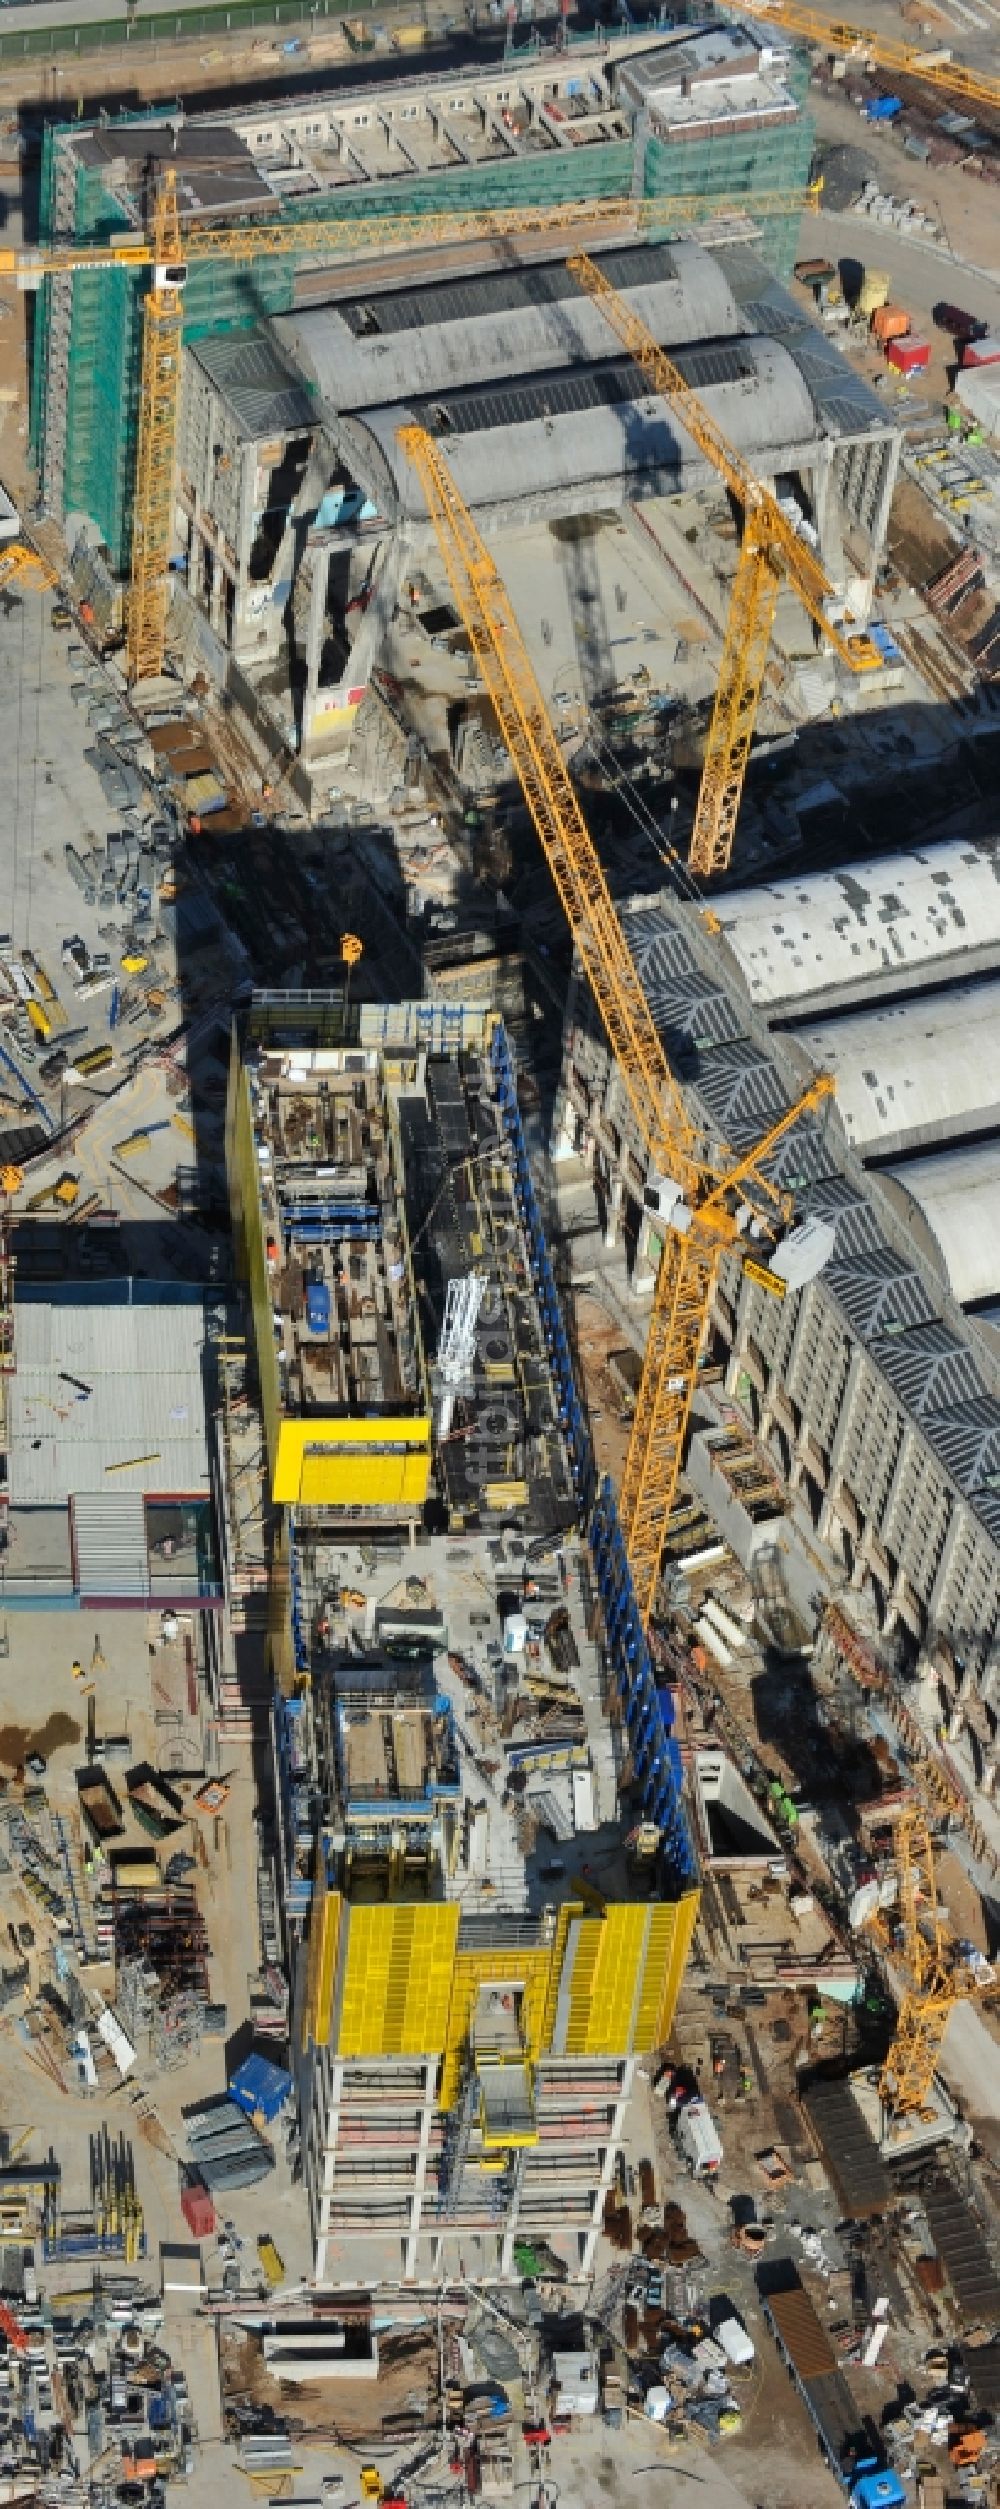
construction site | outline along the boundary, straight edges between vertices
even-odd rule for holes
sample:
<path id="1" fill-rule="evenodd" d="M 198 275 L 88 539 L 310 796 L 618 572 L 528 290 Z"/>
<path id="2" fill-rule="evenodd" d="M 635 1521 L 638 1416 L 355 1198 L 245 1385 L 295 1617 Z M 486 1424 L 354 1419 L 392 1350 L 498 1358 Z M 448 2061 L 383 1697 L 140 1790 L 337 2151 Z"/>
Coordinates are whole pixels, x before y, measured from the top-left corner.
<path id="1" fill-rule="evenodd" d="M 998 2082 L 1000 1385 L 997 1159 L 1000 374 L 1000 93 L 987 0 L 879 1 L 863 35 L 783 0 L 740 14 L 296 18 L 232 12 L 126 37 L 48 0 L 46 47 L 18 9 L 0 31 L 2 93 L 25 61 L 0 179 L 0 652 L 11 724 L 0 772 L 0 2377 L 7 2496 L 46 2509 L 163 2509 L 168 2485 L 336 2509 L 514 2499 L 624 2509 L 640 2487 L 713 2509 L 995 2509 L 1000 2501 L 1000 2102 Z"/>

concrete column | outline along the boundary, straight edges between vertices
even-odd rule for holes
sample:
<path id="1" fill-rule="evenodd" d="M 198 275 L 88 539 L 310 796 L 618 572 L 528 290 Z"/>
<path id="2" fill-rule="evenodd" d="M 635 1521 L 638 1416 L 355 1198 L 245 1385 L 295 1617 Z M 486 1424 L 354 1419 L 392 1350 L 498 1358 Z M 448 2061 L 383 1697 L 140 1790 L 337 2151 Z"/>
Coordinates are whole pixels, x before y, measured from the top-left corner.
<path id="1" fill-rule="evenodd" d="M 898 440 L 887 443 L 883 448 L 884 466 L 870 532 L 873 563 L 880 558 L 884 550 L 891 502 L 897 478 L 900 447 Z"/>
<path id="2" fill-rule="evenodd" d="M 847 1437 L 852 1426 L 854 1413 L 863 1379 L 865 1359 L 862 1349 L 857 1345 L 852 1355 L 838 1421 L 830 1452 L 828 1485 L 817 1529 L 821 1540 L 827 1540 L 831 1516 L 835 1508 L 836 1489 L 840 1475 L 840 1466 Z"/>
<path id="3" fill-rule="evenodd" d="M 315 2276 L 318 2281 L 325 2277 L 332 2195 L 336 2179 L 336 2166 L 341 2104 L 345 2070 L 343 2062 L 337 2062 L 333 2068 L 325 2117 L 320 2119 L 321 2184 L 316 2191 L 319 2209 L 319 2226 L 316 2243 Z M 317 2096 L 322 2097 L 320 2079 L 317 2073 Z"/>
<path id="4" fill-rule="evenodd" d="M 816 463 L 812 475 L 814 519 L 819 538 L 821 559 L 834 583 L 842 582 L 845 570 L 842 526 L 831 457 Z"/>
<path id="5" fill-rule="evenodd" d="M 947 1531 L 941 1557 L 928 1600 L 928 1646 L 933 1644 L 936 1629 L 940 1624 L 945 1609 L 947 1593 L 959 1537 L 962 1530 L 962 1509 L 956 1502 Z"/>
<path id="6" fill-rule="evenodd" d="M 624 1182 L 619 1172 L 611 1172 L 607 1181 L 606 1223 L 604 1233 L 604 1244 L 610 1251 L 615 1248 L 619 1240 L 621 1216 L 624 1202 Z"/>
<path id="7" fill-rule="evenodd" d="M 591 2224 L 584 2236 L 581 2269 L 585 2275 L 592 2274 L 597 2247 L 602 2231 L 605 2198 L 614 2184 L 616 2163 L 623 2136 L 626 2117 L 634 2083 L 635 2059 L 630 2057 L 625 2064 L 619 2093 L 605 2151 L 603 2167 L 593 2199 Z"/>
<path id="8" fill-rule="evenodd" d="M 549 1154 L 554 1163 L 566 1160 L 576 1155 L 576 1113 L 568 1094 L 560 1085 L 556 1100 L 551 1131 Z"/>
<path id="9" fill-rule="evenodd" d="M 427 2063 L 424 2069 L 424 2091 L 417 2151 L 409 2233 L 406 2241 L 403 2272 L 404 2280 L 416 2279 L 418 2242 L 421 2226 L 423 2202 L 426 2189 L 430 2136 L 436 2112 L 436 2064 Z"/>
<path id="10" fill-rule="evenodd" d="M 306 653 L 307 679 L 307 699 L 314 698 L 318 689 L 323 646 L 329 571 L 329 551 L 325 548 L 315 548 L 313 552 Z"/>

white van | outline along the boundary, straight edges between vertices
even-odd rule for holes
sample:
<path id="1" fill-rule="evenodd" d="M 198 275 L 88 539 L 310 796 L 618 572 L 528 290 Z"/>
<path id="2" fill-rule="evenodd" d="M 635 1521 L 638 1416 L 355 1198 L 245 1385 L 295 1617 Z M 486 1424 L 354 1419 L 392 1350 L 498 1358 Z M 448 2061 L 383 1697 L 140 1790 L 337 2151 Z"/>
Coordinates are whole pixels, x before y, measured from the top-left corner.
<path id="1" fill-rule="evenodd" d="M 696 2177 L 714 2176 L 722 2166 L 723 2147 L 713 2119 L 705 2102 L 699 2098 L 686 2101 L 678 2112 L 676 2120 L 676 2137 L 679 2148 L 692 2175 Z"/>

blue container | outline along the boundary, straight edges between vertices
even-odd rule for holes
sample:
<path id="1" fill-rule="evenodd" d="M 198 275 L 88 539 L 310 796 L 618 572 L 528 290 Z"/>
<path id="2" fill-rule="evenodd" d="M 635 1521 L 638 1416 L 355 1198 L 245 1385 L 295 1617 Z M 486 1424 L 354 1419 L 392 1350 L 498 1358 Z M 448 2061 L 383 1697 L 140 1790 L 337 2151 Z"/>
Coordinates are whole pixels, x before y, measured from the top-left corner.
<path id="1" fill-rule="evenodd" d="M 305 1289 L 306 1318 L 309 1332 L 325 1338 L 329 1336 L 331 1307 L 329 1287 L 323 1282 L 308 1282 Z"/>
<path id="2" fill-rule="evenodd" d="M 229 2085 L 229 2095 L 247 2114 L 260 2113 L 269 2123 L 277 2117 L 291 2095 L 293 2085 L 291 2074 L 263 2057 L 255 2055 L 247 2058 L 234 2075 Z"/>

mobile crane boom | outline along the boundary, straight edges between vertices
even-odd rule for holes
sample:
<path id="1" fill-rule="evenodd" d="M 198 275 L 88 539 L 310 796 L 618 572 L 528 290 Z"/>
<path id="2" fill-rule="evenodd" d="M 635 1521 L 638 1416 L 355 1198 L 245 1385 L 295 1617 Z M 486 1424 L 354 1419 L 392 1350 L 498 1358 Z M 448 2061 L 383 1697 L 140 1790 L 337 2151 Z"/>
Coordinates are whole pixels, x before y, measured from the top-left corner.
<path id="1" fill-rule="evenodd" d="M 730 860 L 779 591 L 784 583 L 794 592 L 830 644 L 854 672 L 878 666 L 880 655 L 867 637 L 840 628 L 830 616 L 835 590 L 814 552 L 717 422 L 676 364 L 590 256 L 579 253 L 567 264 L 580 286 L 599 305 L 611 328 L 743 508 L 744 534 L 731 600 L 689 854 L 690 867 L 703 878 L 725 870 Z"/>
<path id="2" fill-rule="evenodd" d="M 692 1118 L 667 1059 L 507 592 L 437 443 L 424 429 L 402 428 L 399 441 L 420 481 L 454 599 L 514 764 L 651 1164 L 665 1234 L 620 1501 L 621 1517 L 639 1608 L 648 1617 L 655 1598 L 664 1537 L 677 1485 L 715 1279 L 723 1254 L 738 1247 L 752 1216 L 771 1241 L 791 1218 L 791 1200 L 766 1173 L 770 1156 L 790 1126 L 833 1089 L 830 1076 L 820 1075 L 743 1159 L 711 1142 Z"/>

